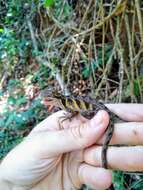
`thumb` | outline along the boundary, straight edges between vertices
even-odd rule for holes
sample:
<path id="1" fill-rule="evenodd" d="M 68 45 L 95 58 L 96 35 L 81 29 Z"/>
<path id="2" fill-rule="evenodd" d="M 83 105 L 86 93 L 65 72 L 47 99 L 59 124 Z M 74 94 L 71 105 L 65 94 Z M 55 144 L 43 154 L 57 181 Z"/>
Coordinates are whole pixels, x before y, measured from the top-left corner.
<path id="1" fill-rule="evenodd" d="M 41 149 L 42 152 L 49 155 L 54 156 L 59 154 L 77 150 L 85 148 L 92 145 L 92 144 L 96 143 L 103 134 L 105 131 L 108 125 L 109 121 L 109 117 L 106 111 L 99 111 L 92 119 L 85 122 L 76 127 L 70 127 L 70 121 L 69 124 L 69 128 L 58 131 L 47 132 L 47 135 L 45 132 L 45 136 L 42 136 L 41 142 L 44 142 L 44 150 Z"/>

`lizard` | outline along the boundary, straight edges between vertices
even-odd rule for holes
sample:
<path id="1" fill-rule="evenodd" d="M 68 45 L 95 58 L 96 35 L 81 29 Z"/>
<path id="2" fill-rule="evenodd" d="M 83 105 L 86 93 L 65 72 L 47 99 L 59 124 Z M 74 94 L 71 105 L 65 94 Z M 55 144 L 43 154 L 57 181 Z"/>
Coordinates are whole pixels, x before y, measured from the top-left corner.
<path id="1" fill-rule="evenodd" d="M 75 115 L 79 113 L 84 117 L 88 119 L 90 119 L 100 110 L 104 110 L 109 114 L 110 118 L 110 119 L 105 135 L 105 139 L 103 143 L 101 154 L 102 166 L 103 168 L 108 169 L 107 154 L 108 146 L 112 137 L 114 130 L 114 122 L 118 119 L 122 120 L 119 116 L 114 113 L 107 108 L 108 107 L 104 104 L 100 102 L 97 102 L 94 98 L 81 96 L 77 96 L 69 95 L 67 96 L 57 92 L 50 92 L 45 99 L 45 105 L 50 105 L 52 109 L 53 106 L 64 110 L 68 113 L 62 118 L 62 122 L 67 119 L 71 120 Z M 113 187 L 108 189 L 113 189 Z"/>

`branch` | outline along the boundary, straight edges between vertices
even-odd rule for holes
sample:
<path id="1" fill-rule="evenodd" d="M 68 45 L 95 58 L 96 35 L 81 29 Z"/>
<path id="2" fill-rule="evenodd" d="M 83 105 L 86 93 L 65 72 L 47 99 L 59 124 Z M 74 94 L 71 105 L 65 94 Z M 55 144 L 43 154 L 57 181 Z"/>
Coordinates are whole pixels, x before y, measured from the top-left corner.
<path id="1" fill-rule="evenodd" d="M 61 88 L 63 93 L 67 95 L 68 93 L 69 95 L 69 92 L 63 80 L 62 81 L 62 77 L 59 70 L 53 66 L 51 62 L 47 61 L 47 60 L 40 57 L 41 56 L 36 56 L 36 58 L 37 62 L 46 66 L 47 66 L 51 69 L 52 77 L 53 75 L 58 82 Z M 38 46 L 35 36 L 34 31 L 30 20 L 27 15 L 27 24 L 31 35 L 31 39 L 33 44 L 34 51 L 37 52 L 38 52 Z"/>

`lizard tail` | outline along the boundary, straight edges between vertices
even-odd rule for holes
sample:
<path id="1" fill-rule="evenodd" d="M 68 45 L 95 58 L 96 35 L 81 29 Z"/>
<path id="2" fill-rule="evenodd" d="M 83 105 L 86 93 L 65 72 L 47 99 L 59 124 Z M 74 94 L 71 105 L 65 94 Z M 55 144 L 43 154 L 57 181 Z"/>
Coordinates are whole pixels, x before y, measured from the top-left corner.
<path id="1" fill-rule="evenodd" d="M 114 131 L 114 127 L 112 121 L 110 121 L 105 135 L 105 137 L 106 135 L 105 140 L 103 144 L 102 153 L 101 151 L 102 166 L 103 168 L 108 169 L 107 154 L 108 146 L 112 137 Z M 114 188 L 112 184 L 107 190 L 114 190 Z"/>
<path id="2" fill-rule="evenodd" d="M 102 166 L 103 168 L 108 169 L 107 154 L 108 146 L 112 137 L 114 131 L 114 127 L 112 122 L 110 121 L 105 135 L 105 139 L 103 145 L 102 151 L 101 154 Z"/>

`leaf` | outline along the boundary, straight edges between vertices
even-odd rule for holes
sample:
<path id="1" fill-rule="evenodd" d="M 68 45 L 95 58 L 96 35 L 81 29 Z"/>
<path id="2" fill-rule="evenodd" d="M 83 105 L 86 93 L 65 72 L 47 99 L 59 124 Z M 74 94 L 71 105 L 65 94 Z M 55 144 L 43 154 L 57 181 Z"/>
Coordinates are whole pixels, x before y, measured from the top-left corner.
<path id="1" fill-rule="evenodd" d="M 113 174 L 113 178 L 114 188 L 117 190 L 125 189 L 124 188 L 124 173 L 119 171 L 114 171 Z"/>
<path id="2" fill-rule="evenodd" d="M 134 93 L 136 97 L 139 97 L 140 93 L 138 81 L 136 79 L 134 82 Z"/>
<path id="3" fill-rule="evenodd" d="M 8 98 L 8 102 L 11 106 L 12 105 L 16 104 L 16 100 L 13 96 L 9 96 Z"/>
<path id="4" fill-rule="evenodd" d="M 96 69 L 98 66 L 99 65 L 103 62 L 101 60 L 101 63 L 99 58 L 98 63 L 96 60 L 92 60 L 90 64 L 87 65 L 86 63 L 86 67 L 83 69 L 82 74 L 84 78 L 88 78 L 91 74 L 92 73 L 92 69 L 95 70 L 96 70 Z"/>
<path id="5" fill-rule="evenodd" d="M 0 119 L 0 128 L 4 127 L 5 125 L 4 119 Z"/>
<path id="6" fill-rule="evenodd" d="M 45 7 L 49 7 L 53 6 L 55 2 L 53 1 L 55 0 L 45 0 L 44 3 Z"/>
<path id="7" fill-rule="evenodd" d="M 92 72 L 97 71 L 95 70 L 99 68 L 98 67 L 103 65 L 102 56 L 102 48 L 99 48 L 97 53 L 98 55 L 98 59 L 96 60 L 94 59 L 90 62 L 92 63 L 87 63 L 89 62 L 85 61 L 84 64 L 85 65 L 82 71 L 82 74 L 84 78 L 88 78 L 92 73 Z M 112 46 L 109 44 L 108 43 L 105 47 L 105 63 L 107 63 L 110 57 L 112 49 Z"/>
<path id="8" fill-rule="evenodd" d="M 20 97 L 19 100 L 18 98 L 16 104 L 19 106 L 25 104 L 27 102 L 26 97 L 22 97 L 24 96 Z"/>
<path id="9" fill-rule="evenodd" d="M 3 33 L 4 31 L 4 29 L 2 28 L 0 28 L 0 33 Z"/>
<path id="10" fill-rule="evenodd" d="M 6 122 L 5 121 L 5 126 L 8 127 L 12 124 L 15 118 L 16 112 L 14 112 L 10 114 L 9 115 Z"/>
<path id="11" fill-rule="evenodd" d="M 123 13 L 125 10 L 127 6 L 127 0 L 126 0 L 121 3 L 119 3 L 115 9 L 114 14 L 114 16 L 117 16 Z"/>
<path id="12" fill-rule="evenodd" d="M 139 84 L 137 80 L 134 80 L 133 87 L 133 92 L 136 97 L 139 97 L 140 95 L 140 93 Z M 125 92 L 125 97 L 130 97 L 132 89 L 131 86 L 130 82 L 126 87 Z"/>

